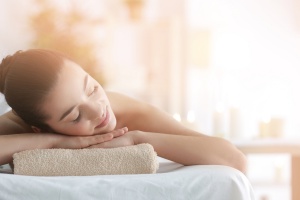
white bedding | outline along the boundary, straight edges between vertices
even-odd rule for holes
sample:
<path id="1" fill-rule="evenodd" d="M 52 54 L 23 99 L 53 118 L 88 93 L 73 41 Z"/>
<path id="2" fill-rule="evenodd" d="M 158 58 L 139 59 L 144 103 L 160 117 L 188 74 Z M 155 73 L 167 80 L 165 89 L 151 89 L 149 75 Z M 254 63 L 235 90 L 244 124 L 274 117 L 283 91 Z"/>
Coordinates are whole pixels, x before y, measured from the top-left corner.
<path id="1" fill-rule="evenodd" d="M 19 200 L 21 199 L 36 200 L 40 199 L 45 200 L 84 200 L 82 199 L 93 200 L 107 199 L 112 200 L 143 200 L 147 199 L 160 200 L 254 200 L 252 188 L 247 178 L 240 172 L 230 167 L 210 165 L 184 166 L 161 158 L 159 158 L 160 166 L 157 174 L 125 175 L 89 176 L 71 177 L 41 177 L 25 176 L 9 174 L 0 174 L 0 200 Z"/>

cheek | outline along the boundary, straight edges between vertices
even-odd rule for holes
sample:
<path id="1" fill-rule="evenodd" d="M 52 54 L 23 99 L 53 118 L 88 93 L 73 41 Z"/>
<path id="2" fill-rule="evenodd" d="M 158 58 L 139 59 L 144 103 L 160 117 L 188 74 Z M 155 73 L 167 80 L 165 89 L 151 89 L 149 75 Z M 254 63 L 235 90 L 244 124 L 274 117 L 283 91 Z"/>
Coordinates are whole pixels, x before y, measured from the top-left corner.
<path id="1" fill-rule="evenodd" d="M 70 126 L 66 128 L 64 132 L 68 134 L 69 135 L 78 135 L 76 136 L 85 135 L 92 135 L 93 133 L 91 129 L 91 127 L 89 123 L 80 123 L 79 121 L 79 123 L 71 125 Z"/>

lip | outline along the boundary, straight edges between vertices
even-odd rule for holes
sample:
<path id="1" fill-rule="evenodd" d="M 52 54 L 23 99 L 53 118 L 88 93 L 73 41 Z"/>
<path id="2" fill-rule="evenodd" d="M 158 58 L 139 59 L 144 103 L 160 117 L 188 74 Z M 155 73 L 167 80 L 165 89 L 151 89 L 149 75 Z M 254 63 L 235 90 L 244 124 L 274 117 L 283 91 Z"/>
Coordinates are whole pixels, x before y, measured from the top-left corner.
<path id="1" fill-rule="evenodd" d="M 106 115 L 103 121 L 99 122 L 101 123 L 94 128 L 100 128 L 105 126 L 109 123 L 110 119 L 110 115 L 108 111 L 108 108 L 106 111 Z"/>

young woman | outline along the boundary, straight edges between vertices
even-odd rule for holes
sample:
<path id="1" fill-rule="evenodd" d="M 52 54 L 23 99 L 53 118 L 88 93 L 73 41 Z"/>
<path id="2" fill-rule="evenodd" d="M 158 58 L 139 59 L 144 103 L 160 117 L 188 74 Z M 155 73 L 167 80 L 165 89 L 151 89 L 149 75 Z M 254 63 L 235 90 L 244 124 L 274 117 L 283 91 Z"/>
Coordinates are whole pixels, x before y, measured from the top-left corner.
<path id="1" fill-rule="evenodd" d="M 0 90 L 4 95 L 8 104 L 13 109 L 0 117 L 0 164 L 12 162 L 12 155 L 17 152 L 28 149 L 43 148 L 110 148 L 147 143 L 151 144 L 159 156 L 185 165 L 212 164 L 230 166 L 244 172 L 246 163 L 244 155 L 233 145 L 229 141 L 219 138 L 208 136 L 186 128 L 166 113 L 148 104 L 118 93 L 104 91 L 100 84 L 89 75 L 76 63 L 60 53 L 48 50 L 38 49 L 33 49 L 25 51 L 20 51 L 3 59 L 0 68 Z"/>

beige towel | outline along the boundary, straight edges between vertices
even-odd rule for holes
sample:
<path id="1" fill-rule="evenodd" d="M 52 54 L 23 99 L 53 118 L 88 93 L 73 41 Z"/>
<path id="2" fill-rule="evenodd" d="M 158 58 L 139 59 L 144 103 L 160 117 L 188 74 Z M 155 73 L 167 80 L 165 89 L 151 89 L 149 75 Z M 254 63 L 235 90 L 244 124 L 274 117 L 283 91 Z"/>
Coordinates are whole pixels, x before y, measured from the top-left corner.
<path id="1" fill-rule="evenodd" d="M 39 149 L 22 151 L 13 155 L 14 169 L 14 174 L 38 176 L 79 176 L 102 175 L 125 174 L 142 174 L 155 173 L 158 167 L 157 155 L 153 148 L 150 144 L 140 144 L 138 145 L 130 146 L 106 149 L 94 148 L 96 149 Z"/>

